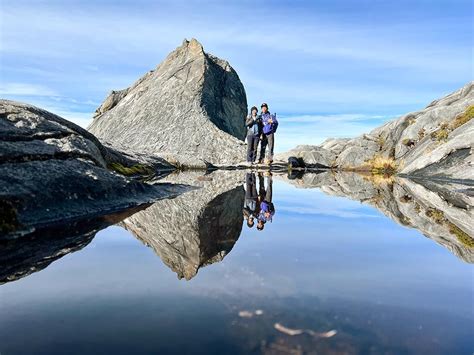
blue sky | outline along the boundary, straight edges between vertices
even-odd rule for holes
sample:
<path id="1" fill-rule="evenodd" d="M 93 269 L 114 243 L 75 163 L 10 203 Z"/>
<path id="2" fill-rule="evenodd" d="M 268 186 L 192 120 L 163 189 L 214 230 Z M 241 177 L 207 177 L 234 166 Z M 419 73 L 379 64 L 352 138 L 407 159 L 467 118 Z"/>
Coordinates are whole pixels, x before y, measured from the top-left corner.
<path id="1" fill-rule="evenodd" d="M 472 61 L 473 19 L 471 2 L 462 0 L 446 1 L 286 1 L 43 1 L 1 0 L 0 47 L 1 54 L 0 97 L 33 103 L 86 127 L 93 112 L 111 90 L 127 87 L 147 71 L 155 67 L 186 38 L 198 38 L 208 52 L 228 60 L 237 71 L 246 89 L 249 105 L 269 102 L 271 110 L 278 113 L 282 121 L 276 150 L 284 150 L 298 143 L 318 143 L 330 136 L 355 136 L 401 114 L 422 108 L 435 99 L 457 89 L 472 79 Z"/>

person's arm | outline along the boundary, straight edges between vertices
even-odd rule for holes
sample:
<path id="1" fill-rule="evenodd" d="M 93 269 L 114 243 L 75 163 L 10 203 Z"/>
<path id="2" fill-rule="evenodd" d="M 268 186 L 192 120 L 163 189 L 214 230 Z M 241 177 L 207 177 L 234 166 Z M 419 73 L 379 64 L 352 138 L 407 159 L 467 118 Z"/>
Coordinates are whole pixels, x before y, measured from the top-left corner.
<path id="1" fill-rule="evenodd" d="M 249 115 L 248 117 L 247 115 L 246 122 L 246 126 L 250 128 L 251 127 L 252 127 L 255 121 L 254 121 L 253 117 Z"/>

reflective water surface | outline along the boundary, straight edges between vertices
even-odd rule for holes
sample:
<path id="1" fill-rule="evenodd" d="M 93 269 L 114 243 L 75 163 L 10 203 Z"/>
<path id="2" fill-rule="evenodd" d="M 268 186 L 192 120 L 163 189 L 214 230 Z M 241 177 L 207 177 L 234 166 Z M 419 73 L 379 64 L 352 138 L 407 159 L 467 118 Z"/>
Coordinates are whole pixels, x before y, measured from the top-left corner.
<path id="1" fill-rule="evenodd" d="M 470 354 L 474 351 L 473 270 L 474 255 L 473 186 L 401 179 L 374 179 L 355 174 L 326 172 L 293 176 L 224 171 L 209 173 L 191 172 L 171 175 L 159 181 L 185 183 L 201 187 L 170 200 L 164 200 L 116 215 L 94 219 L 68 226 L 41 229 L 28 236 L 0 243 L 0 354 L 167 353 L 229 354 L 234 353 L 296 354 L 313 353 L 348 354 Z"/>

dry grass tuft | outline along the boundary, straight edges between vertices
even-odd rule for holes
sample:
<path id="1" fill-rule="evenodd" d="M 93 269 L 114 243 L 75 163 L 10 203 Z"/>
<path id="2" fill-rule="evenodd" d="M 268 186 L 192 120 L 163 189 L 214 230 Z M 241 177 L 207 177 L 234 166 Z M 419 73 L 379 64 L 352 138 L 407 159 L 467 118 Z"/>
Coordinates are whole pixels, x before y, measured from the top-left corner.
<path id="1" fill-rule="evenodd" d="M 441 211 L 437 209 L 433 208 L 428 208 L 425 213 L 426 215 L 438 224 L 443 224 L 445 221 L 444 213 Z"/>
<path id="2" fill-rule="evenodd" d="M 425 133 L 426 133 L 424 128 L 421 128 L 418 132 L 418 139 L 421 140 L 425 137 Z"/>
<path id="3" fill-rule="evenodd" d="M 439 142 L 443 142 L 447 141 L 449 134 L 454 130 L 460 127 L 474 118 L 474 105 L 471 105 L 461 114 L 456 117 L 451 124 L 445 122 L 441 124 L 439 128 L 431 133 L 431 137 Z"/>
<path id="4" fill-rule="evenodd" d="M 448 221 L 448 225 L 450 233 L 456 236 L 457 239 L 464 245 L 470 248 L 474 248 L 474 239 L 469 236 L 469 235 L 454 224 L 453 223 Z"/>
<path id="5" fill-rule="evenodd" d="M 393 158 L 380 156 L 381 155 L 376 155 L 371 159 L 366 162 L 366 164 L 372 174 L 377 175 L 382 175 L 389 176 L 394 175 L 397 171 L 398 166 L 396 162 Z"/>
<path id="6" fill-rule="evenodd" d="M 454 130 L 459 127 L 466 123 L 472 119 L 474 118 L 474 105 L 470 105 L 465 111 L 465 112 L 457 116 L 454 120 L 451 125 L 451 129 Z"/>

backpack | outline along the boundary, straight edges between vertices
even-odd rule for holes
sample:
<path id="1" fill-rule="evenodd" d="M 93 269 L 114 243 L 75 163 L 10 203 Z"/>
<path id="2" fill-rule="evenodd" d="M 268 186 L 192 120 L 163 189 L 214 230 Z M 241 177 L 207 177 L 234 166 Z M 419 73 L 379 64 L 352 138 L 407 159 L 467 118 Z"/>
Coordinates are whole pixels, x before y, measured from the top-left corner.
<path id="1" fill-rule="evenodd" d="M 263 132 L 264 134 L 268 134 L 275 133 L 277 130 L 278 126 L 278 122 L 276 116 L 276 114 L 270 114 L 270 118 L 272 119 L 272 123 L 271 124 L 267 124 L 263 126 Z"/>

